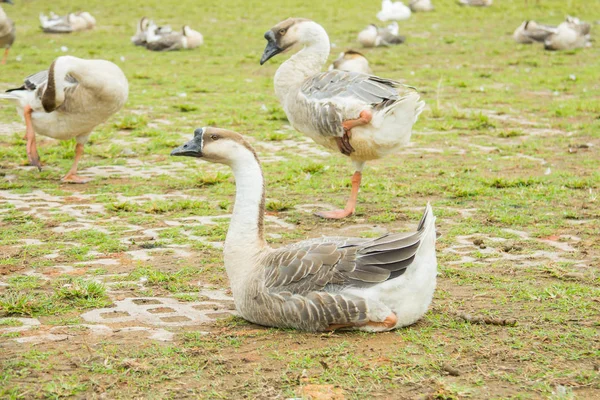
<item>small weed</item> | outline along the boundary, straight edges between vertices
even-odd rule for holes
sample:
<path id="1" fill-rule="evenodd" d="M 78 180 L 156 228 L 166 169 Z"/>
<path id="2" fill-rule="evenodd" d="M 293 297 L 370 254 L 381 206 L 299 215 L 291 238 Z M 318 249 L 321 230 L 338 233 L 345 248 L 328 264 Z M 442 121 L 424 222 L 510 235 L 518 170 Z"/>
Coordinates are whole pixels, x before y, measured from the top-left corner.
<path id="1" fill-rule="evenodd" d="M 115 128 L 122 130 L 137 130 L 146 127 L 147 123 L 146 117 L 142 115 L 129 115 L 124 117 L 118 122 L 114 123 Z"/>

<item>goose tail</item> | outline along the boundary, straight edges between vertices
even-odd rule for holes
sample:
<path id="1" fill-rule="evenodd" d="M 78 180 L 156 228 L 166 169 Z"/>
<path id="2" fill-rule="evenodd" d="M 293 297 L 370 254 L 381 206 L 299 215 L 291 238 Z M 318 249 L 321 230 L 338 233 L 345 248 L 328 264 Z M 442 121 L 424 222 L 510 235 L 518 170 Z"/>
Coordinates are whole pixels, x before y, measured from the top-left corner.
<path id="1" fill-rule="evenodd" d="M 22 97 L 16 94 L 10 93 L 0 93 L 0 99 L 4 99 L 16 101 L 20 101 L 22 98 Z"/>

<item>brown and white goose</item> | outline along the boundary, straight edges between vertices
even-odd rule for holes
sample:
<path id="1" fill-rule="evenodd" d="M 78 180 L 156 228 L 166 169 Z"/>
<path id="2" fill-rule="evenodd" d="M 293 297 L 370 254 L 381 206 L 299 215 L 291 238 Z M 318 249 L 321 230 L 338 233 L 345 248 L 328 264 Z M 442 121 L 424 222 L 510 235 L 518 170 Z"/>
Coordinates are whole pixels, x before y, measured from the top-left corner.
<path id="1" fill-rule="evenodd" d="M 365 56 L 359 52 L 351 49 L 349 49 L 344 52 L 340 53 L 339 57 L 330 65 L 329 70 L 335 69 L 345 71 L 351 72 L 355 72 L 367 74 L 371 74 L 372 72 L 369 66 L 369 62 Z"/>
<path id="2" fill-rule="evenodd" d="M 407 233 L 391 233 L 375 239 L 336 237 L 325 237 L 307 240 L 276 249 L 270 248 L 264 239 L 265 188 L 261 166 L 254 150 L 242 136 L 234 132 L 209 127 L 196 129 L 192 140 L 172 151 L 171 155 L 198 157 L 210 162 L 226 164 L 232 168 L 236 184 L 235 204 L 224 246 L 224 260 L 237 311 L 246 319 L 259 325 L 315 331 L 354 329 L 373 332 L 384 331 L 413 324 L 424 315 L 431 303 L 436 284 L 437 264 L 435 248 L 435 218 L 429 203 L 415 231 Z"/>
<path id="3" fill-rule="evenodd" d="M 42 169 L 36 146 L 35 133 L 60 140 L 76 139 L 75 156 L 74 164 L 62 181 L 72 183 L 84 183 L 88 181 L 77 175 L 77 165 L 83 154 L 85 144 L 94 128 L 122 108 L 128 97 L 128 81 L 119 67 L 111 62 L 103 60 L 87 60 L 69 56 L 62 56 L 53 61 L 48 70 L 41 71 L 26 78 L 23 86 L 0 94 L 0 99 L 12 100 L 16 102 L 18 112 L 24 117 L 26 125 L 27 153 L 30 164 Z"/>
<path id="4" fill-rule="evenodd" d="M 0 48 L 5 48 L 4 53 L 0 64 L 5 64 L 7 60 L 9 51 L 16 38 L 16 30 L 14 22 L 8 17 L 0 5 Z M 0 3 L 4 3 L 13 4 L 11 0 L 0 0 Z"/>
<path id="5" fill-rule="evenodd" d="M 352 192 L 344 210 L 316 213 L 323 218 L 342 218 L 354 214 L 364 163 L 398 151 L 409 142 L 414 124 L 425 106 L 415 89 L 395 81 L 366 74 L 333 70 L 322 73 L 321 69 L 327 60 L 330 50 L 329 38 L 322 26 L 310 20 L 298 18 L 290 18 L 276 25 L 264 35 L 268 42 L 260 61 L 261 65 L 274 56 L 294 47 L 302 48 L 278 68 L 274 78 L 275 92 L 292 126 L 326 148 L 340 152 L 353 160 L 355 171 L 352 180 Z"/>

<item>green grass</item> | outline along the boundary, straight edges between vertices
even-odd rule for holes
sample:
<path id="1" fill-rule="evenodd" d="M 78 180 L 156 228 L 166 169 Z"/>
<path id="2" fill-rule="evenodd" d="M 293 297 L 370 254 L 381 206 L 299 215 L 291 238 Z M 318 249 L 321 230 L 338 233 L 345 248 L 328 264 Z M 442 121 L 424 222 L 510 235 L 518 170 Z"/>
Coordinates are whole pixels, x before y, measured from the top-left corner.
<path id="1" fill-rule="evenodd" d="M 517 45 L 511 33 L 525 18 L 558 25 L 568 13 L 592 23 L 600 19 L 599 2 L 499 0 L 490 8 L 463 8 L 448 0 L 436 0 L 434 13 L 417 13 L 399 25 L 408 42 L 398 47 L 363 49 L 375 74 L 417 87 L 427 106 L 414 128 L 411 149 L 366 165 L 355 216 L 343 221 L 323 221 L 312 215 L 321 202 L 342 208 L 350 191 L 351 165 L 343 155 L 318 156 L 304 146 L 304 136 L 291 128 L 273 90 L 273 75 L 286 54 L 259 66 L 265 31 L 287 16 L 309 17 L 323 24 L 334 44 L 331 61 L 345 48 L 357 48 L 356 33 L 375 19 L 380 4 L 356 1 L 282 3 L 165 1 L 153 4 L 93 0 L 74 8 L 73 2 L 58 0 L 49 5 L 19 3 L 3 7 L 16 22 L 18 35 L 6 66 L 0 66 L 0 90 L 17 87 L 27 75 L 46 68 L 59 53 L 116 62 L 129 78 L 130 94 L 126 106 L 93 132 L 80 165 L 81 172 L 106 168 L 87 185 L 72 186 L 59 183 L 74 157 L 74 141 L 59 142 L 37 136 L 43 171 L 26 166 L 24 127 L 12 104 L 0 103 L 0 398 L 89 398 L 105 392 L 108 398 L 182 398 L 295 398 L 303 385 L 338 385 L 348 398 L 596 398 L 600 396 L 597 341 L 600 288 L 599 198 L 600 180 L 600 47 L 564 52 L 546 52 L 538 45 Z M 232 129 L 248 137 L 263 160 L 269 216 L 293 225 L 293 230 L 268 221 L 265 226 L 268 241 L 276 246 L 323 235 L 377 236 L 381 229 L 398 231 L 413 227 L 429 200 L 437 217 L 439 274 L 436 295 L 430 311 L 417 325 L 382 335 L 351 333 L 320 335 L 257 327 L 235 316 L 204 327 L 168 328 L 177 334 L 173 343 L 159 343 L 140 335 L 97 336 L 83 333 L 83 311 L 106 307 L 124 297 L 149 296 L 172 297 L 182 302 L 202 301 L 201 288 L 228 289 L 221 251 L 206 243 L 224 241 L 234 198 L 233 176 L 225 166 L 169 156 L 170 151 L 192 137 L 195 128 L 204 126 Z M 205 45 L 191 52 L 151 53 L 128 42 L 143 14 L 176 29 L 186 23 L 204 33 Z M 69 35 L 44 35 L 37 26 L 39 11 L 65 13 L 83 7 L 98 19 L 97 30 Z M 53 329 L 73 335 L 68 341 L 30 345 L 13 341 Z M 517 320 L 517 326 L 474 325 L 456 316 L 458 312 Z M 15 317 L 38 317 L 42 326 L 31 330 L 2 333 L 2 329 L 20 326 Z M 134 260 L 128 252 L 145 251 L 151 259 Z M 189 252 L 189 257 L 177 256 L 175 250 Z"/>

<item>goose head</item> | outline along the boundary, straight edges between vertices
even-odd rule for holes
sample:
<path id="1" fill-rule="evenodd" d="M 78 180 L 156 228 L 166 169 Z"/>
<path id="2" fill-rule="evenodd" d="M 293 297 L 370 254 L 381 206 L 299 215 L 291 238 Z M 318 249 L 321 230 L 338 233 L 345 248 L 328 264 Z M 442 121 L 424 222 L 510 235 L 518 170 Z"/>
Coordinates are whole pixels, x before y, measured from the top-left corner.
<path id="1" fill-rule="evenodd" d="M 247 141 L 238 133 L 231 131 L 210 127 L 197 128 L 194 132 L 194 138 L 183 145 L 178 147 L 171 152 L 171 156 L 184 156 L 200 158 L 210 162 L 231 165 L 237 160 L 243 158 L 249 151 L 256 158 L 255 152 Z"/>
<path id="2" fill-rule="evenodd" d="M 260 61 L 261 65 L 274 56 L 292 48 L 296 46 L 308 46 L 318 43 L 323 40 L 323 36 L 328 38 L 324 29 L 318 24 L 310 20 L 302 18 L 289 18 L 276 25 L 263 35 L 268 42 Z"/>

